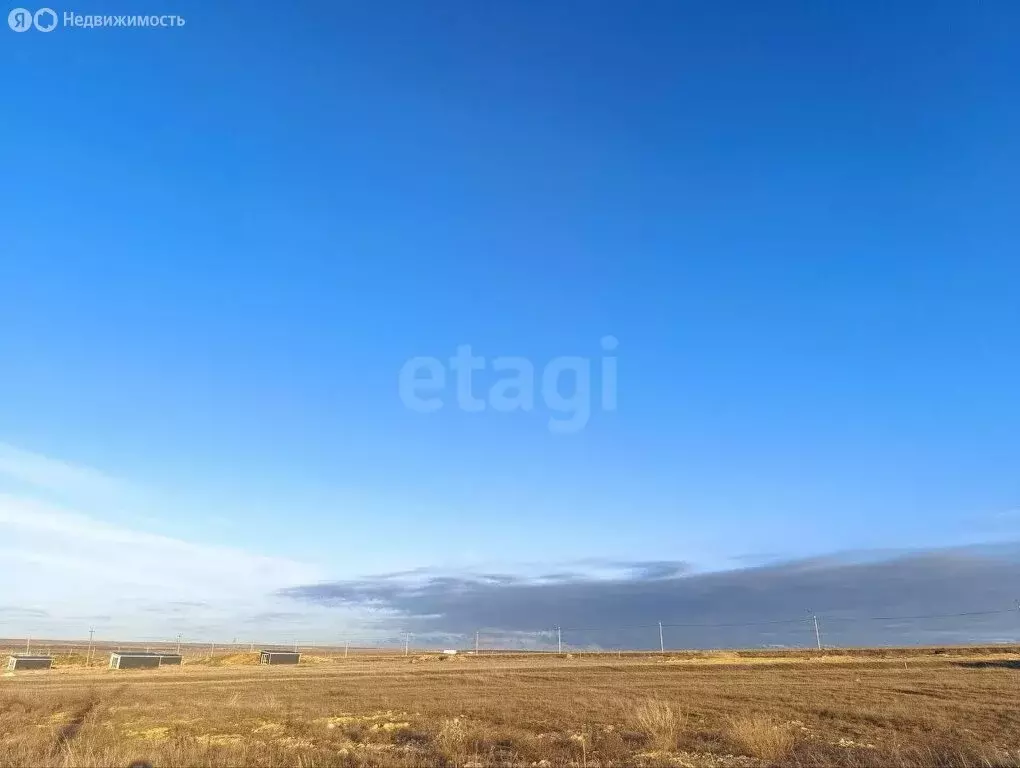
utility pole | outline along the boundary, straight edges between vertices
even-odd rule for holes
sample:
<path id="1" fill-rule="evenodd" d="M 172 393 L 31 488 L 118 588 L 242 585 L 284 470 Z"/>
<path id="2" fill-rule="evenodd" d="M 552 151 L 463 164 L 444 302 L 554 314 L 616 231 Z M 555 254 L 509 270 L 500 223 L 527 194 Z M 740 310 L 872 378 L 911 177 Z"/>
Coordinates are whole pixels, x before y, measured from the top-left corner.
<path id="1" fill-rule="evenodd" d="M 814 627 L 814 633 L 815 631 L 817 649 L 820 651 L 822 650 L 822 645 L 821 641 L 817 616 L 813 614 L 812 616 Z"/>
<path id="2" fill-rule="evenodd" d="M 348 658 L 349 642 L 350 641 L 345 641 L 345 646 L 344 657 L 345 661 Z"/>
<path id="3" fill-rule="evenodd" d="M 89 666 L 91 658 L 92 652 L 93 641 L 94 631 L 94 627 L 90 627 L 89 634 L 89 641 L 87 653 L 86 666 Z"/>
<path id="4" fill-rule="evenodd" d="M 557 630 L 557 635 L 558 653 L 562 653 L 561 629 L 558 625 Z"/>
<path id="5" fill-rule="evenodd" d="M 31 638 L 29 637 L 27 638 L 26 639 L 26 654 L 30 654 L 30 648 Z"/>
<path id="6" fill-rule="evenodd" d="M 178 633 L 177 637 L 176 652 L 179 655 L 181 651 L 181 646 L 182 634 Z"/>
<path id="7" fill-rule="evenodd" d="M 663 629 L 661 620 L 658 624 L 660 644 L 660 652 L 664 654 L 664 650 Z"/>
<path id="8" fill-rule="evenodd" d="M 479 631 L 476 631 L 475 636 L 475 654 L 478 655 L 479 653 Z"/>
<path id="9" fill-rule="evenodd" d="M 211 650 L 210 657 L 213 657 L 215 653 L 215 643 L 214 640 L 211 644 Z"/>

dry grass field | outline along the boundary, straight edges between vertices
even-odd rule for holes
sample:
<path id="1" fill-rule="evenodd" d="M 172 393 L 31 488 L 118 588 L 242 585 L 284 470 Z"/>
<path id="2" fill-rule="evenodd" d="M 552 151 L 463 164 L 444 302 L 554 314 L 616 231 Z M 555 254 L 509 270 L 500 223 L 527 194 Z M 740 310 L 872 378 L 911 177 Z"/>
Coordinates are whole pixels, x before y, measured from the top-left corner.
<path id="1" fill-rule="evenodd" d="M 193 654 L 183 667 L 146 671 L 85 670 L 72 654 L 51 671 L 7 673 L 0 679 L 0 766 L 407 766 L 748 766 L 1020 766 L 1020 655 L 1006 648 L 899 651 L 781 652 L 589 655 L 460 655 L 445 660 L 434 654 L 403 656 L 368 654 L 305 656 L 299 666 L 259 667 L 251 654 L 237 652 L 211 658 Z"/>

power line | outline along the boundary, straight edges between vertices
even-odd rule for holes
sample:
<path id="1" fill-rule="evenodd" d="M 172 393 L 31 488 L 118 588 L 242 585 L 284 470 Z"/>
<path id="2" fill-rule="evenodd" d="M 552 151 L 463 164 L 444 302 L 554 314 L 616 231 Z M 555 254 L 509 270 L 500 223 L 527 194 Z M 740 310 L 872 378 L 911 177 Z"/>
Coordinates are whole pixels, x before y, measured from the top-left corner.
<path id="1" fill-rule="evenodd" d="M 495 636 L 512 635 L 522 640 L 525 635 L 531 637 L 533 643 L 544 637 L 553 642 L 560 652 L 565 646 L 563 633 L 634 632 L 645 632 L 647 642 L 657 638 L 660 651 L 664 651 L 666 646 L 665 629 L 712 630 L 788 626 L 814 633 L 815 644 L 821 648 L 825 626 L 839 625 L 838 633 L 847 632 L 846 625 L 869 622 L 914 622 L 1014 615 L 1020 615 L 1020 600 L 1015 607 L 985 610 L 903 615 L 846 616 L 846 609 L 834 610 L 831 614 L 824 611 L 812 612 L 802 617 L 757 621 L 735 622 L 662 622 L 579 627 L 557 625 L 553 628 L 534 628 L 530 629 L 493 627 L 458 632 L 448 631 L 416 635 L 426 642 L 451 642 L 454 637 L 462 637 L 469 645 L 472 639 L 476 654 L 481 650 L 482 635 Z M 402 646 L 405 655 L 409 655 L 411 638 L 416 634 L 405 630 L 398 639 L 379 635 L 361 640 L 346 638 L 343 644 L 345 657 L 349 654 L 350 647 L 377 648 L 395 645 Z M 85 665 L 90 664 L 95 646 L 95 628 L 90 626 Z M 1004 625 L 998 631 L 1006 633 L 1006 637 L 1016 637 L 1020 641 L 1020 632 Z M 182 635 L 177 633 L 176 644 L 179 652 L 182 646 Z M 907 630 L 901 627 L 887 627 L 892 631 L 901 633 Z M 944 630 L 932 627 L 918 630 L 933 632 Z M 686 636 L 687 643 L 697 643 L 696 637 Z M 496 647 L 486 643 L 495 651 L 502 640 L 496 640 Z M 881 632 L 881 628 L 867 631 Z"/>
<path id="2" fill-rule="evenodd" d="M 998 615 L 1010 613 L 1016 613 L 1015 609 L 1009 610 L 997 610 L 966 612 L 947 614 L 937 614 L 906 616 L 851 617 L 824 616 L 827 622 L 840 621 L 846 621 L 850 622 L 859 621 L 897 621 L 938 619 L 994 615 Z"/>
<path id="3" fill-rule="evenodd" d="M 895 616 L 840 617 L 828 615 L 820 610 L 816 615 L 827 622 L 838 621 L 852 622 L 861 621 L 876 621 L 919 620 L 983 616 L 1016 613 L 1016 609 L 1001 609 L 999 610 L 977 611 L 943 614 Z M 806 623 L 811 617 L 797 618 L 750 622 L 690 623 L 675 623 L 661 622 L 662 628 L 734 628 Z M 589 632 L 655 629 L 660 625 L 656 624 L 643 624 L 595 627 L 561 627 L 562 631 L 577 632 Z M 549 630 L 535 630 L 537 634 Z"/>

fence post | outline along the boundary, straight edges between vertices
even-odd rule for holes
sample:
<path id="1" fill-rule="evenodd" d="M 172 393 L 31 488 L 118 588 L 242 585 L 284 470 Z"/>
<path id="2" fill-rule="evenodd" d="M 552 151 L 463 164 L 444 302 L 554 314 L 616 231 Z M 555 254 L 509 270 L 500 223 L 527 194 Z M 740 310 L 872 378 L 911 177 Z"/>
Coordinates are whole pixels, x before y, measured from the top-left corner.
<path id="1" fill-rule="evenodd" d="M 663 629 L 661 620 L 658 624 L 660 644 L 660 652 L 664 654 L 664 648 Z"/>

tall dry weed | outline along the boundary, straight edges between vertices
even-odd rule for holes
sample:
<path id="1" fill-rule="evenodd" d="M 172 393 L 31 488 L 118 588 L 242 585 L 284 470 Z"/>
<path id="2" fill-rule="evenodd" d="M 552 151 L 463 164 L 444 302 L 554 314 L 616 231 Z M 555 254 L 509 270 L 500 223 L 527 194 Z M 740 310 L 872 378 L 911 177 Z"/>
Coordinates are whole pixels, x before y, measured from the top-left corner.
<path id="1" fill-rule="evenodd" d="M 636 728 L 648 737 L 651 744 L 657 749 L 664 751 L 670 751 L 675 749 L 679 738 L 686 726 L 687 716 L 685 712 L 661 699 L 649 699 L 637 705 L 634 710 L 632 717 Z"/>
<path id="2" fill-rule="evenodd" d="M 790 725 L 763 714 L 751 714 L 751 715 L 733 717 L 729 722 L 727 732 L 730 739 L 752 756 L 768 761 L 776 761 L 782 759 L 790 754 L 796 742 L 796 734 Z"/>
<path id="3" fill-rule="evenodd" d="M 468 756 L 469 746 L 469 732 L 463 720 L 457 717 L 445 719 L 440 726 L 436 738 L 436 743 L 445 758 L 458 765 L 464 762 Z"/>

